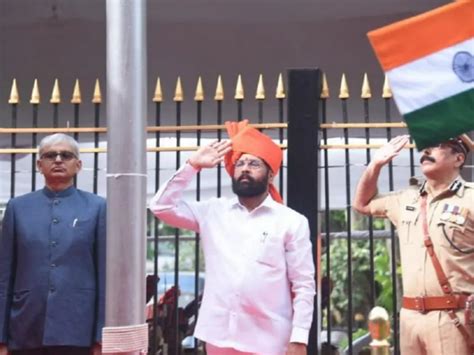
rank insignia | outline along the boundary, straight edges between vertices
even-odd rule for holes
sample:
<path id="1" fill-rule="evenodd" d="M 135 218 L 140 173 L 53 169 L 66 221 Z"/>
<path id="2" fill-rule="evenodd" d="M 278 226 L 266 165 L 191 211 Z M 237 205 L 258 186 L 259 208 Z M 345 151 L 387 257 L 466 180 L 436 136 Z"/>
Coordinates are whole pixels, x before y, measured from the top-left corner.
<path id="1" fill-rule="evenodd" d="M 462 207 L 455 205 L 446 203 L 443 208 L 442 215 L 441 213 L 440 219 L 443 221 L 448 221 L 455 224 L 462 225 L 466 222 L 466 218 L 468 214 L 468 209 L 464 207 Z"/>

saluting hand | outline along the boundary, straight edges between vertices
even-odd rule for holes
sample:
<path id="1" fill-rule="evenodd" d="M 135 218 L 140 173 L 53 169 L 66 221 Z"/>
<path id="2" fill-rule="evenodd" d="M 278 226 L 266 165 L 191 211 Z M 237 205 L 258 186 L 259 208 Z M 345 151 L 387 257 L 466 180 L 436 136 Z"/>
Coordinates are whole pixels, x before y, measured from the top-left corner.
<path id="1" fill-rule="evenodd" d="M 215 141 L 207 145 L 200 147 L 196 152 L 192 154 L 188 161 L 190 165 L 198 169 L 203 168 L 213 168 L 224 160 L 224 156 L 232 149 L 232 143 L 228 139 L 223 141 Z"/>
<path id="2" fill-rule="evenodd" d="M 401 150 L 409 141 L 409 135 L 402 135 L 396 137 L 392 139 L 378 150 L 376 152 L 371 162 L 371 163 L 382 166 L 390 162 L 393 158 L 397 156 Z"/>

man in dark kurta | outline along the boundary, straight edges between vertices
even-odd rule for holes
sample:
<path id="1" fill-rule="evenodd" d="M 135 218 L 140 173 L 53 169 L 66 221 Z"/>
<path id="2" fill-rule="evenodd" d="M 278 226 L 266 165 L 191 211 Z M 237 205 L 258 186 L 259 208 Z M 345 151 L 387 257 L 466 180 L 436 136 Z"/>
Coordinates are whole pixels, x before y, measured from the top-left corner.
<path id="1" fill-rule="evenodd" d="M 74 177 L 82 168 L 77 141 L 62 133 L 45 137 L 41 142 L 37 167 L 45 178 L 45 188 L 10 200 L 5 213 L 0 241 L 0 355 L 9 353 L 18 355 L 81 354 L 100 353 L 101 333 L 104 319 L 105 257 L 106 223 L 106 204 L 104 199 L 93 194 L 76 189 L 73 184 Z"/>

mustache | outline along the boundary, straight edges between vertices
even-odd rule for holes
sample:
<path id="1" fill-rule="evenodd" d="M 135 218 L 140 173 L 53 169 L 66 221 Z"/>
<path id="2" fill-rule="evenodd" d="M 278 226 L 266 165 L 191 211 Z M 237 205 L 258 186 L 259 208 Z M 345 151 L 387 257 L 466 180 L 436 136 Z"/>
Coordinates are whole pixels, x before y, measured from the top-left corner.
<path id="1" fill-rule="evenodd" d="M 423 162 L 427 160 L 433 163 L 435 163 L 436 162 L 434 158 L 430 156 L 426 155 L 423 155 L 420 159 L 420 163 L 422 164 Z"/>
<path id="2" fill-rule="evenodd" d="M 254 182 L 255 180 L 254 178 L 247 174 L 243 174 L 236 180 L 240 182 L 241 181 L 245 178 L 246 179 L 250 181 L 250 182 Z"/>

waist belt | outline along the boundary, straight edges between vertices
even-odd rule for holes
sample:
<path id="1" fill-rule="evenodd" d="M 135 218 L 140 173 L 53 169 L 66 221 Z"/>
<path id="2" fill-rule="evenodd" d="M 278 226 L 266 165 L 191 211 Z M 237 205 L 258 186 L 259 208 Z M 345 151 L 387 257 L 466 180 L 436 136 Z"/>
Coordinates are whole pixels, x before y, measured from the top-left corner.
<path id="1" fill-rule="evenodd" d="M 419 312 L 423 313 L 434 310 L 451 310 L 464 309 L 468 296 L 464 295 L 456 295 L 452 294 L 454 295 L 436 296 L 406 297 L 403 297 L 402 302 L 402 307 L 406 309 L 419 311 Z"/>

